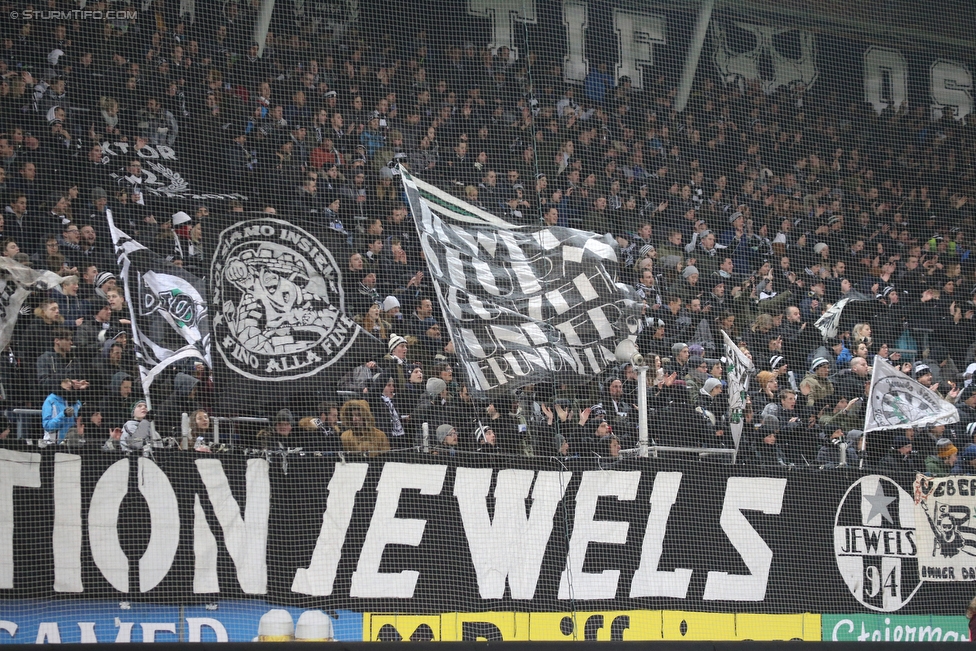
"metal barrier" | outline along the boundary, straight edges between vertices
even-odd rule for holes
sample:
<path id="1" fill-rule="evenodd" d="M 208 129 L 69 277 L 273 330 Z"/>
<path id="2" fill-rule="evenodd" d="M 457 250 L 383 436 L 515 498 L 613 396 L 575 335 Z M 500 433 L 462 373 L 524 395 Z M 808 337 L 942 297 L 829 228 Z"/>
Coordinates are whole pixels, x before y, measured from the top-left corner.
<path id="1" fill-rule="evenodd" d="M 214 435 L 213 440 L 214 444 L 220 443 L 220 422 L 233 422 L 267 424 L 272 421 L 268 418 L 250 417 L 211 417 L 211 421 L 213 421 L 213 431 Z"/>
<path id="2" fill-rule="evenodd" d="M 658 452 L 674 452 L 695 453 L 702 457 L 717 455 L 727 455 L 732 457 L 734 463 L 737 450 L 733 448 L 712 448 L 692 447 L 666 446 L 650 445 L 648 449 L 651 457 L 658 458 Z"/>

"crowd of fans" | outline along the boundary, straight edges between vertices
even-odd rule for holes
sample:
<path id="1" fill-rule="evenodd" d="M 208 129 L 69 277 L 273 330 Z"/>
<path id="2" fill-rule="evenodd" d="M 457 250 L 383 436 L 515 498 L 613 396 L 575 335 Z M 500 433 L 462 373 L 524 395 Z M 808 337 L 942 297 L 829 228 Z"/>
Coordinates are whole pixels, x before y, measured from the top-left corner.
<path id="1" fill-rule="evenodd" d="M 971 471 L 975 457 L 974 304 L 972 120 L 902 104 L 881 112 L 802 85 L 765 95 L 756 85 L 721 85 L 700 74 L 687 110 L 674 111 L 675 75 L 647 73 L 643 90 L 596 62 L 582 85 L 565 84 L 558 57 L 430 40 L 424 30 L 401 40 L 376 28 L 333 35 L 271 30 L 263 54 L 250 39 L 259 3 L 225 4 L 223 14 L 190 26 L 169 5 L 153 3 L 132 22 L 7 22 L 0 53 L 0 191 L 7 202 L 0 221 L 1 255 L 79 279 L 46 296 L 34 295 L 19 320 L 2 368 L 8 419 L 14 407 L 41 408 L 44 439 L 86 440 L 129 450 L 158 435 L 210 449 L 215 386 L 202 363 L 156 381 L 171 386 L 171 396 L 149 411 L 141 396 L 124 295 L 118 288 L 106 210 L 128 234 L 201 278 L 208 274 L 207 238 L 238 213 L 271 213 L 300 225 L 330 247 L 342 266 L 347 310 L 389 353 L 335 376 L 328 391 L 274 409 L 261 431 L 240 434 L 241 444 L 368 452 L 420 447 L 442 455 L 470 452 L 615 460 L 637 442 L 637 370 L 626 363 L 583 386 L 535 385 L 504 395 L 472 396 L 446 332 L 397 175 L 397 165 L 475 205 L 519 224 L 574 227 L 612 235 L 620 245 L 619 278 L 632 284 L 645 305 L 636 344 L 651 364 L 648 403 L 652 444 L 710 449 L 732 448 L 721 331 L 728 333 L 759 369 L 751 383 L 738 462 L 817 466 L 859 462 L 885 470 Z M 893 364 L 957 406 L 957 424 L 861 435 L 872 364 Z M 197 204 L 156 197 L 138 150 L 172 148 L 190 180 L 248 200 Z M 824 337 L 814 323 L 832 304 L 851 297 L 835 337 Z M 122 142 L 128 155 L 107 156 L 101 145 Z"/>

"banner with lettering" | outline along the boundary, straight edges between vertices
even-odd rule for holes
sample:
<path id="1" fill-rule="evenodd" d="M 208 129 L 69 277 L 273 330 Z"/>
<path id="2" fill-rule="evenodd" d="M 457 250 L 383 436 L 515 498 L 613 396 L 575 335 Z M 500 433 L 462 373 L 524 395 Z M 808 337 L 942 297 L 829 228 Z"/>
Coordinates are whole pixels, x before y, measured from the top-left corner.
<path id="1" fill-rule="evenodd" d="M 306 453 L 213 454 L 158 450 L 153 458 L 119 456 L 81 447 L 76 455 L 12 444 L 0 451 L 0 599 L 75 597 L 140 602 L 258 599 L 275 603 L 357 611 L 398 613 L 663 609 L 754 613 L 877 612 L 953 614 L 971 598 L 971 582 L 962 571 L 936 584 L 919 579 L 919 566 L 931 563 L 920 537 L 930 525 L 916 519 L 910 477 L 895 479 L 844 471 L 811 474 L 750 467 L 631 459 L 600 470 L 590 460 L 496 459 L 481 456 L 447 459 L 406 452 L 374 460 L 346 455 L 345 461 Z"/>

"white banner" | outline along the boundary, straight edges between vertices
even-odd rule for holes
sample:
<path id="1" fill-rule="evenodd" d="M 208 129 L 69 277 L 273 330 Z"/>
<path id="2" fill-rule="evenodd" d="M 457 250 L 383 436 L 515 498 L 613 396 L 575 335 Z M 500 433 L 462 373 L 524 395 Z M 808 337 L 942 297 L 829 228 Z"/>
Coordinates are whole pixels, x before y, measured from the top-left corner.
<path id="1" fill-rule="evenodd" d="M 960 581 L 971 582 L 976 579 L 976 520 L 974 516 L 976 497 L 973 493 L 974 480 L 972 476 L 959 476 L 935 479 L 919 474 L 913 486 L 914 490 L 917 553 L 920 581 Z"/>
<path id="2" fill-rule="evenodd" d="M 866 408 L 864 433 L 880 430 L 902 429 L 949 424 L 960 421 L 956 407 L 945 400 L 935 392 L 881 360 L 877 360 L 874 365 L 868 402 Z"/>
<path id="3" fill-rule="evenodd" d="M 743 353 L 723 329 L 722 333 L 724 341 L 728 387 L 728 417 L 735 446 L 738 449 L 743 427 L 743 412 L 745 407 L 750 375 L 754 368 L 752 361 Z"/>

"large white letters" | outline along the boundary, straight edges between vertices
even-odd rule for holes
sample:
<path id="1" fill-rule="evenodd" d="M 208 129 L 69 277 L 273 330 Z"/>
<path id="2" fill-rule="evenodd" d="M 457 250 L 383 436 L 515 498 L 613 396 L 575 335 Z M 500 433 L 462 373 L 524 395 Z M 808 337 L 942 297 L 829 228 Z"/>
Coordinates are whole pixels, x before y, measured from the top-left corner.
<path id="1" fill-rule="evenodd" d="M 883 47 L 871 46 L 865 51 L 863 64 L 864 76 L 864 89 L 865 101 L 870 102 L 874 108 L 876 112 L 880 113 L 889 106 L 896 109 L 908 98 L 908 68 L 907 63 L 899 51 Z"/>
<path id="2" fill-rule="evenodd" d="M 666 44 L 665 29 L 666 22 L 664 16 L 634 13 L 616 8 L 613 13 L 614 27 L 618 37 L 618 62 L 616 66 L 616 80 L 627 75 L 631 80 L 633 88 L 642 89 L 642 67 L 653 65 L 653 48 L 655 44 L 660 45 Z"/>
<path id="3" fill-rule="evenodd" d="M 678 568 L 673 571 L 659 571 L 658 566 L 662 553 L 667 524 L 671 509 L 676 500 L 682 476 L 681 472 L 658 472 L 655 477 L 650 501 L 651 509 L 646 525 L 642 548 L 640 565 L 633 578 L 630 593 L 630 598 L 658 596 L 664 597 L 685 598 L 692 575 L 693 569 Z"/>
<path id="4" fill-rule="evenodd" d="M 297 568 L 291 589 L 294 592 L 317 596 L 327 596 L 331 594 L 346 533 L 352 517 L 356 494 L 361 490 L 368 471 L 368 464 L 336 464 L 328 486 L 329 494 L 325 511 L 322 516 L 322 526 L 308 568 Z"/>
<path id="5" fill-rule="evenodd" d="M 243 520 L 239 506 L 232 494 L 220 461 L 215 459 L 198 459 L 196 465 L 207 491 L 207 495 L 221 528 L 227 551 L 234 563 L 239 583 L 243 592 L 250 594 L 265 594 L 267 590 L 267 560 L 266 556 L 270 505 L 269 463 L 263 459 L 252 459 L 248 461 L 246 475 L 246 503 Z M 212 546 L 208 544 L 194 545 L 195 559 L 195 572 L 216 567 L 216 542 Z M 203 509 L 195 507 L 194 535 L 210 529 L 203 516 Z"/>
<path id="6" fill-rule="evenodd" d="M 81 477 L 82 459 L 79 455 L 56 453 L 54 464 L 54 524 L 52 538 L 52 547 L 54 559 L 54 591 L 59 592 L 83 592 L 81 564 L 82 529 L 81 506 Z"/>
<path id="7" fill-rule="evenodd" d="M 110 466 L 99 479 L 93 492 L 88 512 L 89 542 L 91 549 L 93 561 L 107 581 L 117 590 L 124 593 L 129 591 L 128 578 L 129 566 L 128 559 L 123 551 L 119 540 L 117 524 L 121 503 L 128 491 L 129 459 L 121 459 Z"/>
<path id="8" fill-rule="evenodd" d="M 973 86 L 973 78 L 967 67 L 957 62 L 940 59 L 934 62 L 930 68 L 930 91 L 933 104 L 932 109 L 940 110 L 946 107 L 951 107 L 955 110 L 954 117 L 959 120 L 971 113 L 973 106 L 973 99 L 971 93 Z"/>
<path id="9" fill-rule="evenodd" d="M 626 541 L 629 527 L 628 522 L 594 520 L 598 498 L 602 496 L 616 497 L 618 501 L 631 501 L 635 499 L 641 474 L 640 471 L 584 471 L 577 493 L 573 528 L 566 565 L 561 577 L 558 592 L 558 599 L 611 599 L 615 597 L 620 570 L 605 570 L 599 573 L 587 573 L 583 571 L 586 553 L 590 542 L 624 545 Z"/>
<path id="10" fill-rule="evenodd" d="M 780 513 L 787 480 L 779 478 L 730 477 L 727 482 L 720 522 L 723 530 L 749 570 L 750 575 L 733 575 L 723 572 L 708 572 L 703 600 L 762 601 L 765 596 L 773 553 L 742 513 L 743 510 L 757 510 L 763 513 L 776 515 Z"/>
<path id="11" fill-rule="evenodd" d="M 180 520 L 175 492 L 167 477 L 159 467 L 150 459 L 140 458 L 138 462 L 138 489 L 145 499 L 149 508 L 151 519 L 150 539 L 146 550 L 139 561 L 139 579 L 141 592 L 148 592 L 164 578 L 172 565 L 179 543 Z"/>
<path id="12" fill-rule="evenodd" d="M 40 472 L 40 453 L 26 453 L 0 449 L 0 589 L 12 589 L 14 572 L 13 545 L 14 522 L 13 487 L 18 486 L 37 488 L 41 487 Z"/>
<path id="13" fill-rule="evenodd" d="M 499 471 L 494 493 L 495 504 L 493 521 L 489 516 L 486 501 L 493 473 L 492 469 L 457 468 L 454 490 L 478 581 L 480 596 L 485 599 L 503 599 L 507 576 L 513 599 L 533 599 L 544 555 L 552 530 L 555 511 L 564 494 L 573 473 L 539 472 L 532 490 L 532 506 L 527 518 L 524 506 L 536 472 L 529 470 L 508 469 Z"/>
<path id="14" fill-rule="evenodd" d="M 175 493 L 167 477 L 153 461 L 141 457 L 138 461 L 139 490 L 149 507 L 151 532 L 149 543 L 139 562 L 139 583 L 141 592 L 147 592 L 156 586 L 167 574 L 173 562 L 179 542 L 179 514 Z M 89 539 L 94 562 L 108 582 L 120 592 L 128 592 L 128 560 L 121 547 L 118 534 L 118 517 L 121 504 L 128 490 L 129 459 L 122 459 L 108 468 L 96 484 L 89 507 Z"/>
<path id="15" fill-rule="evenodd" d="M 417 546 L 421 543 L 427 520 L 421 519 L 399 519 L 395 517 L 402 489 L 419 489 L 421 495 L 437 495 L 441 490 L 448 467 L 440 465 L 420 465 L 397 463 L 386 463 L 376 489 L 376 503 L 356 569 L 351 578 L 350 596 L 364 598 L 412 598 L 420 572 L 408 569 L 397 573 L 379 573 L 384 548 L 390 544 Z"/>
<path id="16" fill-rule="evenodd" d="M 513 23 L 517 21 L 524 23 L 534 24 L 537 22 L 535 0 L 468 0 L 468 13 L 490 19 L 492 23 L 491 34 L 491 44 L 496 47 L 507 46 L 515 52 L 516 50 L 512 32 Z"/>

